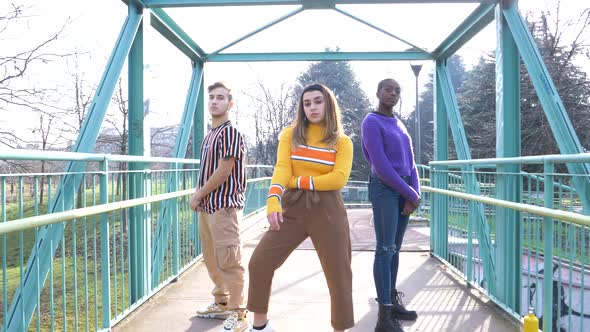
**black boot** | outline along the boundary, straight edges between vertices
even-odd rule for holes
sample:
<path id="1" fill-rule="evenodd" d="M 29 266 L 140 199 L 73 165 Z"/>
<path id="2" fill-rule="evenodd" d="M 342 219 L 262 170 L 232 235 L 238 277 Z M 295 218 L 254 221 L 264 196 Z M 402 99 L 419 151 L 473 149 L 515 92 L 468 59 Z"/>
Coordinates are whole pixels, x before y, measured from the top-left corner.
<path id="1" fill-rule="evenodd" d="M 394 319 L 414 321 L 417 319 L 417 315 L 416 311 L 407 310 L 403 304 L 402 299 L 405 295 L 401 292 L 399 292 L 393 288 L 392 293 L 392 304 L 393 302 L 392 316 Z"/>
<path id="2" fill-rule="evenodd" d="M 392 317 L 392 310 L 393 306 L 387 306 L 379 303 L 378 321 L 375 328 L 374 332 L 404 332 L 402 327 L 398 320 Z"/>

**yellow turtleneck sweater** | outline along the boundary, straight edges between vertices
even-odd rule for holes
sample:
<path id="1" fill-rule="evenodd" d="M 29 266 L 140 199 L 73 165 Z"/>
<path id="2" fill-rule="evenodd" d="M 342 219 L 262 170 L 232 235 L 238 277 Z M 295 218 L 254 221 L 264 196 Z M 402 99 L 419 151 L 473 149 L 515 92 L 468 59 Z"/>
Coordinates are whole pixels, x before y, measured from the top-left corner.
<path id="1" fill-rule="evenodd" d="M 305 146 L 301 145 L 296 149 L 292 149 L 292 144 L 293 127 L 289 127 L 283 130 L 279 136 L 279 142 L 276 163 L 267 200 L 267 214 L 274 212 L 282 213 L 281 198 L 285 188 L 291 188 L 316 191 L 330 191 L 342 189 L 347 182 L 351 171 L 353 155 L 353 145 L 349 137 L 343 134 L 335 146 L 330 148 L 322 140 L 324 136 L 324 127 L 319 125 L 309 124 L 306 133 L 307 141 Z"/>

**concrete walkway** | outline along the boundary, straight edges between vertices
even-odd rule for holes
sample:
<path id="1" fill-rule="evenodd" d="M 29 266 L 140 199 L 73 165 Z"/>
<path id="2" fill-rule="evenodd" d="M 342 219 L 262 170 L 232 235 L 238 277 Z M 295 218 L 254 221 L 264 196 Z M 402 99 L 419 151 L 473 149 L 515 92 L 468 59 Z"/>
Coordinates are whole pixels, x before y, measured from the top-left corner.
<path id="1" fill-rule="evenodd" d="M 507 316 L 490 301 L 481 296 L 477 291 L 469 289 L 437 260 L 430 257 L 427 251 L 419 251 L 428 248 L 427 228 L 419 225 L 408 228 L 407 241 L 402 253 L 398 281 L 399 289 L 405 293 L 405 302 L 407 307 L 418 311 L 419 319 L 415 322 L 403 322 L 408 331 L 520 331 L 520 326 Z M 310 332 L 332 331 L 330 320 L 329 295 L 319 261 L 310 243 L 306 242 L 292 254 L 282 267 L 275 274 L 269 314 L 274 328 L 279 332 L 301 331 Z M 222 321 L 195 318 L 195 309 L 207 306 L 211 301 L 210 291 L 212 286 L 203 263 L 199 263 L 181 275 L 178 282 L 170 285 L 157 294 L 134 313 L 116 326 L 113 331 L 140 331 L 144 332 L 159 331 L 191 331 L 200 332 L 219 331 Z M 370 210 L 348 210 L 353 242 L 353 294 L 356 326 L 348 331 L 372 332 L 376 323 L 378 304 L 374 301 L 375 293 L 372 275 L 373 254 L 371 244 L 372 228 L 369 222 L 371 215 Z M 260 222 L 244 233 L 244 262 L 248 262 L 251 254 L 266 226 L 266 222 Z"/>

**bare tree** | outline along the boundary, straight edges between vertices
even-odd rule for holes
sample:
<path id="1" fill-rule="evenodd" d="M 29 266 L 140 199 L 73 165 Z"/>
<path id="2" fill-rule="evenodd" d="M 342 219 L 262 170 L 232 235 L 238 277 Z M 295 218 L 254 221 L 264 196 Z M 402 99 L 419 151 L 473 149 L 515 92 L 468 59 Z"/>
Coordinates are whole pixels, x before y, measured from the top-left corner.
<path id="1" fill-rule="evenodd" d="M 122 78 L 119 78 L 116 90 L 112 98 L 117 108 L 117 112 L 107 114 L 105 121 L 111 126 L 102 131 L 97 140 L 97 150 L 107 153 L 111 153 L 125 155 L 128 153 L 128 101 L 126 98 L 126 93 L 123 88 Z M 121 175 L 117 177 L 116 186 L 116 193 L 123 196 L 127 190 L 127 183 L 126 178 L 122 173 L 127 170 L 127 164 L 123 162 L 119 162 L 116 166 Z"/>
<path id="2" fill-rule="evenodd" d="M 176 138 L 178 134 L 178 125 L 174 126 L 168 126 L 152 128 L 151 129 L 150 137 L 151 155 L 157 157 L 173 157 L 172 153 L 174 148 Z"/>
<path id="3" fill-rule="evenodd" d="M 39 126 L 33 129 L 33 133 L 38 135 L 41 150 L 46 151 L 51 147 L 52 143 L 50 140 L 52 136 L 51 133 L 55 129 L 54 125 L 55 117 L 49 114 L 45 114 L 40 112 L 39 115 Z M 43 202 L 45 178 L 42 176 L 41 178 L 39 204 L 42 206 Z M 40 171 L 43 175 L 46 171 L 47 162 L 45 160 L 41 160 Z"/>
<path id="4" fill-rule="evenodd" d="M 274 95 L 266 85 L 262 81 L 258 81 L 258 86 L 261 93 L 258 95 L 245 94 L 252 99 L 255 105 L 255 112 L 253 116 L 255 135 L 255 144 L 253 148 L 253 158 L 252 162 L 256 164 L 274 164 L 276 160 L 276 152 L 278 145 L 278 137 L 282 129 L 289 125 L 293 119 L 295 111 L 294 107 L 295 103 L 293 99 L 294 97 L 293 88 L 283 83 L 280 87 L 278 94 Z"/>
<path id="5" fill-rule="evenodd" d="M 63 125 L 67 128 L 64 130 L 74 137 L 80 133 L 82 126 L 90 105 L 91 105 L 94 91 L 96 90 L 96 86 L 93 86 L 88 83 L 85 78 L 85 73 L 80 68 L 79 61 L 79 57 L 84 54 L 76 51 L 73 55 L 73 71 L 69 74 L 72 79 L 71 85 L 72 89 L 68 89 L 67 94 L 63 96 L 68 98 L 70 106 L 66 109 L 68 121 L 64 121 Z"/>
<path id="6" fill-rule="evenodd" d="M 7 47 L 0 48 L 0 112 L 5 112 L 16 109 L 28 109 L 34 111 L 41 109 L 56 108 L 50 103 L 46 103 L 47 98 L 43 98 L 48 89 L 36 87 L 24 86 L 18 80 L 25 77 L 32 67 L 38 64 L 45 64 L 69 55 L 50 52 L 51 45 L 58 39 L 65 29 L 67 23 L 44 39 L 31 45 L 23 50 L 11 50 Z M 0 38 L 8 33 L 12 26 L 18 26 L 26 18 L 25 13 L 28 8 L 20 4 L 12 3 L 0 14 Z M 5 130 L 0 130 L 0 144 L 15 148 L 22 142 L 13 131 Z"/>

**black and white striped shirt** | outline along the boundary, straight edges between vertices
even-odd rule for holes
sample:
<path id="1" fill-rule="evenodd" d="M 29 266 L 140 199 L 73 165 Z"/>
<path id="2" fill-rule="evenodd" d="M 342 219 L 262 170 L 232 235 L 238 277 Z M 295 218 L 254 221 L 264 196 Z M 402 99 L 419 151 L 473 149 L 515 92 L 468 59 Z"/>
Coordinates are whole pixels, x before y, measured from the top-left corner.
<path id="1" fill-rule="evenodd" d="M 242 134 L 228 121 L 217 127 L 210 130 L 204 138 L 201 148 L 199 187 L 206 183 L 217 168 L 220 160 L 227 157 L 235 157 L 236 159 L 229 177 L 219 187 L 214 190 L 203 199 L 204 206 L 206 212 L 211 214 L 221 209 L 228 208 L 243 208 L 245 199 L 246 181 L 244 162 L 245 152 L 245 146 Z"/>

